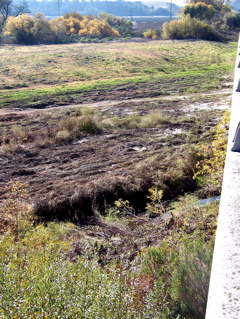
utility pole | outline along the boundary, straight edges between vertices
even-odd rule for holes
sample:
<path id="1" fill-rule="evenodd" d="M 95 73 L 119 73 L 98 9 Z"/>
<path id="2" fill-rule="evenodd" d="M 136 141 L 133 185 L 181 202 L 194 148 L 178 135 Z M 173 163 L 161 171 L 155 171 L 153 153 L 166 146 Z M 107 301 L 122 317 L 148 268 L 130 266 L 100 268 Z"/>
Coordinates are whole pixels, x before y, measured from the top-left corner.
<path id="1" fill-rule="evenodd" d="M 130 13 L 131 21 L 133 21 L 132 12 L 132 10 L 130 10 Z"/>
<path id="2" fill-rule="evenodd" d="M 60 15 L 60 10 L 61 0 L 57 0 L 58 10 L 58 18 Z"/>
<path id="3" fill-rule="evenodd" d="M 170 22 L 172 19 L 172 0 L 171 0 L 170 5 Z"/>

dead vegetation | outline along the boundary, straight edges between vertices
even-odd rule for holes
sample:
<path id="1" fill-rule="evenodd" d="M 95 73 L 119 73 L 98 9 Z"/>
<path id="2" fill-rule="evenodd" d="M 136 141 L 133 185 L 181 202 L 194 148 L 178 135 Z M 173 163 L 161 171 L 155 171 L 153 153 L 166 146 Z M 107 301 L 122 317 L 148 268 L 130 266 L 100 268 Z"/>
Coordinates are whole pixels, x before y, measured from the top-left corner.
<path id="1" fill-rule="evenodd" d="M 22 80 L 27 81 L 28 88 L 10 89 L 2 88 L 3 96 L 0 115 L 1 124 L 0 129 L 0 199 L 7 197 L 3 187 L 10 181 L 17 181 L 29 183 L 29 192 L 35 207 L 35 212 L 40 220 L 69 220 L 80 225 L 96 219 L 97 214 L 106 214 L 106 208 L 120 198 L 128 200 L 138 214 L 144 211 L 146 206 L 148 190 L 153 184 L 163 190 L 163 200 L 170 200 L 185 192 L 193 191 L 198 188 L 193 179 L 196 163 L 199 157 L 196 148 L 196 144 L 210 142 L 214 133 L 214 127 L 224 110 L 229 107 L 231 90 L 228 75 L 222 76 L 221 68 L 225 69 L 231 51 L 223 44 L 192 42 L 152 42 L 139 43 L 118 43 L 98 45 L 45 46 L 28 48 L 7 46 L 6 53 L 14 51 L 16 66 L 14 70 L 9 63 L 8 55 L 3 55 L 6 66 L 3 72 L 14 87 Z M 52 76 L 56 81 L 61 70 L 61 79 L 65 84 L 47 84 L 41 80 Z M 89 76 L 83 83 L 79 76 L 80 72 L 87 72 Z M 206 50 L 209 56 L 199 60 L 199 54 Z M 30 56 L 34 57 L 29 66 L 25 59 Z M 119 49 L 123 50 L 123 57 L 119 57 Z M 34 65 L 38 66 L 35 73 L 31 69 Z M 211 73 L 204 69 L 211 67 Z M 179 56 L 180 49 L 185 53 Z M 219 51 L 224 52 L 220 58 Z"/>
<path id="2" fill-rule="evenodd" d="M 117 299 L 107 299 L 106 306 L 112 305 L 113 315 L 125 298 L 119 318 L 126 318 L 125 310 L 131 305 L 133 312 L 129 317 L 149 316 L 149 304 L 152 318 L 179 317 L 193 318 L 199 310 L 204 314 L 209 278 L 213 243 L 216 229 L 218 209 L 218 200 L 201 206 L 198 198 L 216 196 L 216 185 L 210 188 L 203 187 L 193 179 L 197 162 L 205 157 L 205 152 L 216 138 L 216 125 L 230 104 L 232 89 L 230 72 L 216 71 L 192 75 L 185 64 L 185 76 L 153 79 L 143 82 L 116 84 L 84 91 L 44 95 L 40 98 L 34 95 L 40 89 L 35 87 L 33 91 L 22 89 L 18 92 L 21 99 L 29 91 L 29 95 L 24 100 L 16 98 L 14 89 L 4 91 L 0 114 L 0 231 L 2 235 L 2 274 L 5 284 L 2 310 L 11 309 L 6 316 L 16 313 L 29 318 L 33 308 L 36 316 L 36 295 L 40 299 L 39 315 L 43 316 L 42 308 L 49 317 L 58 310 L 61 317 L 72 308 L 75 317 L 85 316 L 74 312 L 82 308 L 74 303 L 76 295 L 92 304 L 96 301 L 96 316 L 107 317 L 101 297 L 103 287 Z M 219 53 L 215 55 L 205 54 L 210 66 L 221 67 L 219 60 L 224 59 Z M 169 51 L 162 57 L 176 61 L 180 51 L 175 48 L 171 58 Z M 115 279 L 124 279 L 124 290 L 121 296 Z M 189 62 L 195 61 L 194 69 L 200 68 L 199 57 L 195 60 L 190 55 Z M 106 274 L 106 281 L 93 276 L 95 270 L 102 276 Z M 109 289 L 109 280 L 114 272 L 113 289 Z M 185 305 L 194 306 L 194 311 L 184 311 Z M 185 48 L 184 42 L 179 41 L 177 47 Z M 30 79 L 28 85 L 39 86 Z M 43 47 L 30 49 L 42 51 Z M 64 49 L 54 46 L 51 50 Z M 45 92 L 51 87 L 40 88 Z M 172 298 L 173 288 L 177 294 Z M 63 298 L 59 298 L 60 287 Z M 157 52 L 150 50 L 146 55 Z M 186 48 L 194 44 L 188 42 Z M 81 264 L 86 260 L 86 268 Z M 13 277 L 17 284 L 13 287 Z M 84 281 L 87 287 L 82 290 Z M 92 281 L 92 294 L 89 286 Z M 11 79 L 15 84 L 16 77 Z M 96 58 L 90 57 L 91 62 Z M 7 92 L 10 97 L 6 100 Z"/>
<path id="3" fill-rule="evenodd" d="M 165 200 L 172 199 L 179 195 L 197 188 L 193 178 L 195 168 L 198 157 L 195 145 L 200 141 L 212 140 L 213 128 L 223 111 L 210 109 L 203 113 L 197 109 L 197 105 L 207 103 L 204 97 L 192 103 L 196 105 L 195 110 L 191 113 L 183 113 L 186 101 L 177 97 L 167 100 L 160 98 L 128 101 L 115 104 L 110 103 L 88 105 L 88 108 L 79 106 L 39 111 L 19 111 L 3 112 L 1 118 L 4 124 L 4 134 L 2 134 L 0 181 L 2 187 L 1 198 L 5 197 L 3 189 L 6 182 L 12 180 L 20 180 L 28 183 L 30 195 L 35 205 L 35 212 L 40 220 L 68 220 L 80 225 L 98 221 L 96 211 L 106 215 L 106 207 L 113 204 L 115 200 L 121 198 L 129 200 L 137 213 L 144 211 L 146 206 L 148 190 L 152 185 L 156 185 L 163 190 Z M 222 96 L 215 96 L 215 104 L 222 103 Z M 87 120 L 87 129 L 82 129 L 83 120 Z M 225 106 L 228 107 L 228 103 L 225 94 Z M 148 123 L 144 125 L 147 117 Z M 156 114 L 160 116 L 160 122 Z"/>

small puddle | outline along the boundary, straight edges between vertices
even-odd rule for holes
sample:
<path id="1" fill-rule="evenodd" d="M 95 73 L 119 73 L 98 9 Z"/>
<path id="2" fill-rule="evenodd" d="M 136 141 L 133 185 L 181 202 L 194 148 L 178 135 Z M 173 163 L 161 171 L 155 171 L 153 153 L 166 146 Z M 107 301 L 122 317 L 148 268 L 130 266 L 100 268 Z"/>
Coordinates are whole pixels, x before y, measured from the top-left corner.
<path id="1" fill-rule="evenodd" d="M 199 206 L 203 206 L 204 205 L 215 201 L 219 201 L 221 197 L 222 196 L 218 196 L 210 198 L 207 199 L 199 200 L 198 203 Z"/>

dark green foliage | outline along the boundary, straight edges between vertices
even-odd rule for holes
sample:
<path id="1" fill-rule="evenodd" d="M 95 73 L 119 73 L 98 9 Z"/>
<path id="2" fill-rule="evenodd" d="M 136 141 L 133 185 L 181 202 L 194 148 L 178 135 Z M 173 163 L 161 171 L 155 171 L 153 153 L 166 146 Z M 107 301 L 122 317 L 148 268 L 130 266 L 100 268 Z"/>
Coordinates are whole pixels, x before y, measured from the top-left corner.
<path id="1" fill-rule="evenodd" d="M 37 44 L 37 42 L 33 34 L 30 32 L 19 31 L 18 33 L 17 31 L 15 35 L 16 43 L 20 44 L 29 45 Z"/>
<path id="2" fill-rule="evenodd" d="M 224 19 L 226 24 L 231 30 L 234 29 L 240 28 L 240 13 L 238 12 L 234 12 L 236 13 L 231 13 L 227 15 L 226 15 Z"/>

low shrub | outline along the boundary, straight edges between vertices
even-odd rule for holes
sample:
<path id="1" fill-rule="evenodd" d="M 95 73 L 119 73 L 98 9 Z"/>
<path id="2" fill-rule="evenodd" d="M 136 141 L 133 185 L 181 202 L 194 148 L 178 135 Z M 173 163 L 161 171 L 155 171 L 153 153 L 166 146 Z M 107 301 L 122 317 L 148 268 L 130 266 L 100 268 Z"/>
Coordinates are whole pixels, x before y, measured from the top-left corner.
<path id="1" fill-rule="evenodd" d="M 203 319 L 205 313 L 213 247 L 212 237 L 208 238 L 202 236 L 196 231 L 189 232 L 189 227 L 195 222 L 196 229 L 201 228 L 201 224 L 205 217 L 209 219 L 212 209 L 211 204 L 203 207 L 196 206 L 196 198 L 185 196 L 173 205 L 174 213 L 178 212 L 177 218 L 181 217 L 183 222 L 166 228 L 168 235 L 162 243 L 158 246 L 151 247 L 140 253 L 132 268 L 126 269 L 120 261 L 104 266 L 100 263 L 99 254 L 100 244 L 91 242 L 90 252 L 83 252 L 76 254 L 72 260 L 72 251 L 76 242 L 71 243 L 76 237 L 84 242 L 84 235 L 77 227 L 70 223 L 61 223 L 51 222 L 46 225 L 40 224 L 34 227 L 28 223 L 23 232 L 18 226 L 18 232 L 12 232 L 5 229 L 4 234 L 0 236 L 0 281 L 1 285 L 0 294 L 0 318 L 36 318 L 49 317 L 64 318 L 70 316 L 74 318 L 133 318 L 166 319 L 170 318 Z M 86 216 L 86 211 L 93 206 L 88 186 L 82 192 L 78 192 L 70 199 L 51 207 L 53 211 L 58 209 L 58 215 L 60 213 L 63 221 L 72 210 L 73 223 L 81 222 L 79 212 Z M 19 183 L 11 184 L 9 200 L 2 213 L 10 212 L 17 221 L 21 216 L 21 222 L 29 219 L 26 213 L 26 206 L 17 206 L 16 203 L 22 204 L 25 200 L 25 185 Z M 151 208 L 161 206 L 162 192 L 153 187 L 150 192 L 149 198 Z M 122 180 L 116 179 L 112 186 L 119 195 L 127 191 L 132 191 L 132 187 L 127 181 L 123 187 Z M 118 200 L 116 206 L 121 209 L 121 216 L 134 213 L 128 201 Z M 102 188 L 101 194 L 96 192 L 94 197 L 105 197 L 111 187 L 109 180 L 98 181 Z M 111 217 L 118 218 L 116 210 Z M 138 191 L 136 198 L 140 197 Z"/>
<path id="2" fill-rule="evenodd" d="M 28 228 L 24 235 L 16 241 L 13 235 L 6 233 L 0 237 L 0 280 L 1 284 L 0 295 L 0 318 L 35 318 L 50 317 L 63 318 L 67 317 L 78 318 L 114 318 L 118 319 L 143 318 L 162 319 L 182 317 L 187 319 L 194 318 L 203 318 L 210 270 L 212 251 L 212 244 L 205 244 L 202 240 L 192 241 L 186 240 L 180 242 L 177 250 L 165 241 L 159 247 L 150 247 L 141 257 L 143 266 L 126 269 L 120 263 L 114 264 L 108 264 L 106 268 L 99 265 L 97 256 L 89 258 L 84 254 L 78 255 L 72 262 L 70 253 L 73 249 L 70 238 L 79 231 L 71 223 L 59 224 L 54 222 L 45 226 L 41 224 L 35 227 Z"/>
<path id="3" fill-rule="evenodd" d="M 150 112 L 146 115 L 142 117 L 141 116 L 141 120 L 140 127 L 145 127 L 143 128 L 151 127 L 155 127 L 162 124 L 170 124 L 171 122 L 170 118 L 164 115 L 160 112 L 156 111 L 151 111 L 153 112 Z"/>
<path id="4" fill-rule="evenodd" d="M 56 231 L 56 227 L 45 227 L 40 225 L 35 229 L 28 232 L 24 238 L 15 244 L 11 236 L 7 235 L 0 238 L 1 245 L 0 256 L 0 280 L 1 284 L 0 295 L 1 300 L 0 309 L 0 318 L 64 318 L 68 317 L 75 318 L 131 318 L 132 307 L 130 307 L 132 301 L 131 292 L 132 288 L 126 284 L 128 277 L 120 268 L 111 267 L 106 271 L 99 266 L 96 261 L 80 258 L 75 262 L 70 262 L 66 255 L 69 245 L 65 240 L 67 236 L 60 236 Z"/>
<path id="5" fill-rule="evenodd" d="M 93 134 L 99 133 L 100 132 L 100 128 L 92 117 L 88 115 L 83 115 L 79 116 L 70 116 L 60 122 L 58 126 L 56 136 L 56 140 L 59 141 L 68 140 L 80 137 L 82 133 Z"/>
<path id="6" fill-rule="evenodd" d="M 213 241 L 207 244 L 201 239 L 196 240 L 194 243 L 190 240 L 185 239 L 180 249 L 175 262 L 172 280 L 172 289 L 171 296 L 175 302 L 175 309 L 185 318 L 193 318 L 204 319 L 206 310 L 210 276 L 213 252 Z"/>
<path id="7" fill-rule="evenodd" d="M 146 209 L 150 214 L 151 217 L 156 217 L 165 212 L 162 201 L 163 191 L 158 189 L 156 186 L 154 186 L 149 189 L 149 195 L 146 197 L 151 201 L 147 203 Z"/>
<path id="8" fill-rule="evenodd" d="M 191 18 L 190 15 L 186 15 L 186 16 L 179 20 L 173 20 L 169 23 L 165 22 L 163 25 L 162 30 L 162 37 L 165 39 L 199 39 L 217 41 L 221 41 L 222 39 L 221 35 L 211 26 L 206 23 L 195 18 Z"/>
<path id="9" fill-rule="evenodd" d="M 172 239 L 176 245 L 180 238 L 184 237 L 186 234 L 190 234 L 194 239 L 200 237 L 204 238 L 206 242 L 214 239 L 217 227 L 217 219 L 219 208 L 219 202 L 215 201 L 211 202 L 206 205 L 200 205 L 199 201 L 197 197 L 193 195 L 188 194 L 177 198 L 179 199 L 171 204 L 171 210 L 174 221 L 174 227 L 177 227 L 178 229 L 177 233 L 172 233 Z"/>
<path id="10" fill-rule="evenodd" d="M 103 119 L 101 123 L 103 126 L 104 127 L 109 128 L 107 127 L 114 128 L 129 129 L 138 128 L 140 124 L 141 120 L 141 117 L 137 114 L 131 114 L 127 116 L 122 118 L 121 118 L 117 116 L 110 118 Z"/>
<path id="11" fill-rule="evenodd" d="M 157 39 L 159 36 L 159 32 L 157 30 L 149 29 L 143 32 L 143 37 L 146 38 Z"/>
<path id="12" fill-rule="evenodd" d="M 223 173 L 225 162 L 227 145 L 228 129 L 230 118 L 230 114 L 227 110 L 215 128 L 215 135 L 211 145 L 201 145 L 199 148 L 199 155 L 202 155 L 203 158 L 197 163 L 196 167 L 196 171 L 194 177 L 196 181 L 202 185 L 202 189 L 206 194 L 208 196 L 215 196 L 220 194 L 221 190 L 222 183 Z"/>
<path id="13" fill-rule="evenodd" d="M 158 300 L 158 305 L 161 310 L 162 318 L 193 318 L 204 319 L 205 315 L 207 300 L 213 250 L 213 242 L 206 244 L 201 238 L 194 241 L 186 238 L 179 243 L 177 250 L 167 242 L 163 242 L 159 247 L 154 247 L 148 248 L 143 258 L 142 267 L 142 272 L 153 279 L 153 288 L 155 296 Z"/>
<path id="14" fill-rule="evenodd" d="M 115 117 L 102 120 L 102 125 L 105 127 L 115 127 L 124 129 L 141 128 L 153 128 L 163 124 L 170 124 L 171 122 L 170 117 L 164 115 L 160 112 L 156 111 L 153 111 L 143 116 L 141 116 L 138 114 L 134 113 L 122 118 L 120 118 L 116 116 Z"/>

